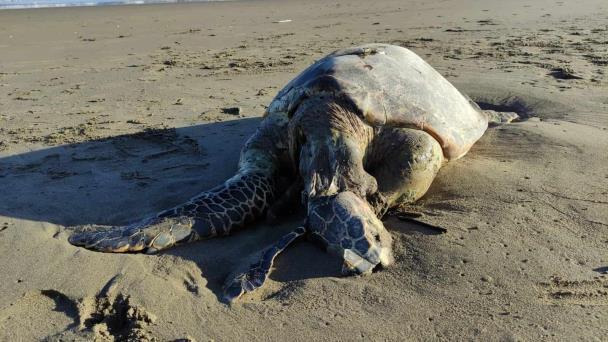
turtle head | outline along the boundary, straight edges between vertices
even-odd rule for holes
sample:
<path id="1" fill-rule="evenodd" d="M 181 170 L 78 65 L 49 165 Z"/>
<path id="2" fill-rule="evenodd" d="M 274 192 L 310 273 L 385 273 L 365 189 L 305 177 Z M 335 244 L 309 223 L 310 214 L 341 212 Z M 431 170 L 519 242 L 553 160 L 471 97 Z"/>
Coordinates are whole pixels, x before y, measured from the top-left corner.
<path id="1" fill-rule="evenodd" d="M 379 266 L 388 266 L 393 262 L 392 251 L 392 238 L 367 202 L 351 192 L 346 191 L 330 196 L 318 197 L 309 201 L 308 228 L 312 235 L 324 243 L 329 251 L 342 257 L 343 261 L 342 274 L 362 274 L 369 273 Z"/>

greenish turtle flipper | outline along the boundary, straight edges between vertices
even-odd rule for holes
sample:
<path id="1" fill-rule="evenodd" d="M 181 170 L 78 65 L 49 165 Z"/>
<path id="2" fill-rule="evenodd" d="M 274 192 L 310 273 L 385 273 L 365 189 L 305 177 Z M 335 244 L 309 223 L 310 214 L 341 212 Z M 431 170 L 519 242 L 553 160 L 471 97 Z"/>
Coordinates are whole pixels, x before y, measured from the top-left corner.
<path id="1" fill-rule="evenodd" d="M 154 253 L 160 250 L 168 248 L 180 242 L 189 242 L 198 239 L 197 233 L 192 229 L 193 225 L 193 218 L 183 217 L 150 218 L 121 228 L 98 226 L 84 226 L 85 230 L 74 234 L 69 237 L 69 242 L 77 246 L 81 246 L 86 248 L 104 252 L 137 252 L 144 251 L 147 253 Z"/>
<path id="2" fill-rule="evenodd" d="M 281 237 L 277 242 L 250 256 L 242 267 L 228 276 L 224 285 L 224 290 L 223 299 L 227 302 L 231 302 L 235 300 L 245 293 L 250 292 L 262 286 L 268 277 L 274 260 L 284 249 L 306 233 L 305 227 L 298 227 L 297 229 Z"/>

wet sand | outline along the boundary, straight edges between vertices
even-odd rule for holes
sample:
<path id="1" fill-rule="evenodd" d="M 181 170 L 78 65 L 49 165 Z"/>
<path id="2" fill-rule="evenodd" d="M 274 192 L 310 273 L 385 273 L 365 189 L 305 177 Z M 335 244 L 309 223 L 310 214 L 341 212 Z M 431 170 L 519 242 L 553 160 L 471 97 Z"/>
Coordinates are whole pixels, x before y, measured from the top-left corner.
<path id="1" fill-rule="evenodd" d="M 254 340 L 604 340 L 608 332 L 608 109 L 608 5 L 603 1 L 445 1 L 434 3 L 407 1 L 263 1 L 0 11 L 0 340 L 115 340 L 134 338 L 164 341 L 185 338 L 199 341 Z M 157 255 L 103 254 L 77 248 L 66 242 L 75 225 L 87 224 L 124 224 L 182 202 L 232 175 L 242 143 L 255 130 L 266 107 L 279 89 L 305 67 L 335 49 L 371 41 L 401 45 L 418 53 L 457 87 L 484 107 L 518 112 L 527 120 L 490 129 L 465 157 L 443 168 L 426 196 L 407 210 L 422 213 L 421 221 L 447 229 L 446 234 L 390 215 L 384 220 L 394 239 L 395 265 L 366 277 L 340 277 L 339 262 L 311 242 L 299 242 L 278 259 L 267 285 L 230 307 L 217 300 L 224 277 L 245 257 L 297 225 L 303 216 L 299 213 L 276 224 L 261 222 L 233 236 L 182 246 Z M 239 114 L 223 113 L 227 107 L 240 107 Z"/>

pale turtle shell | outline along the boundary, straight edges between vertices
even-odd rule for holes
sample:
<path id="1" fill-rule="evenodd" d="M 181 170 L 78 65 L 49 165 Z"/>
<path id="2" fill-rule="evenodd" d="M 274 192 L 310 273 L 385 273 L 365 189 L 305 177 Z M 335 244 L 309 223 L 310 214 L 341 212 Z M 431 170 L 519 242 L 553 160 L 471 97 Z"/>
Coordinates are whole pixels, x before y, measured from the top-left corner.
<path id="1" fill-rule="evenodd" d="M 268 108 L 268 113 L 283 112 L 291 116 L 302 102 L 313 96 L 330 96 L 354 104 L 360 115 L 369 125 L 418 128 L 430 134 L 441 144 L 445 157 L 450 160 L 463 156 L 484 133 L 488 125 L 487 117 L 450 83 L 427 63 L 413 52 L 403 47 L 384 44 L 369 44 L 337 51 L 316 62 L 287 84 L 277 95 Z"/>

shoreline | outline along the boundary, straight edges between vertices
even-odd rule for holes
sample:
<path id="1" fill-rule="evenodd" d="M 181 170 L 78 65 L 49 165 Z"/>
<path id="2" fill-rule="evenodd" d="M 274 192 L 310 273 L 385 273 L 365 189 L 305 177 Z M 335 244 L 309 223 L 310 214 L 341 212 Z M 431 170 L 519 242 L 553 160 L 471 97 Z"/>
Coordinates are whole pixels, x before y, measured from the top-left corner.
<path id="1" fill-rule="evenodd" d="M 19 5 L 0 4 L 0 10 L 16 10 L 39 9 L 64 9 L 69 8 L 92 7 L 103 7 L 114 6 L 118 7 L 125 6 L 135 6 L 158 5 L 165 5 L 169 4 L 174 5 L 179 5 L 194 4 L 212 2 L 226 2 L 239 1 L 237 0 L 194 0 L 190 1 L 176 0 L 127 0 L 123 1 L 110 1 L 93 3 L 95 2 L 69 3 L 57 3 L 39 4 L 35 3 Z M 18 7 L 9 7 L 11 6 L 20 6 Z"/>

